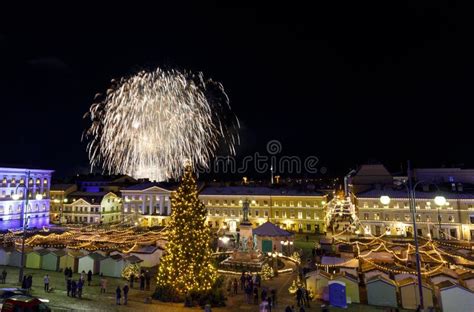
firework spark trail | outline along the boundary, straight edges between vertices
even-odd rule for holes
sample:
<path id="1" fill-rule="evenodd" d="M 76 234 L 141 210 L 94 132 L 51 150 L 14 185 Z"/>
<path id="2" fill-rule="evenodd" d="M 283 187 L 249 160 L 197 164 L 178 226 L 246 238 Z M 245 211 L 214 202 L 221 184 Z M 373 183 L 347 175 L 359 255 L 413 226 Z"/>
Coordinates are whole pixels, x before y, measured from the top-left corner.
<path id="1" fill-rule="evenodd" d="M 180 177 L 184 162 L 188 161 L 196 167 L 197 165 L 206 167 L 222 141 L 228 149 L 230 154 L 235 154 L 235 146 L 240 143 L 237 131 L 239 124 L 238 119 L 231 112 L 228 98 L 222 85 L 211 80 L 205 81 L 202 74 L 181 73 L 175 70 L 166 71 L 159 68 L 153 71 L 142 71 L 129 78 L 123 78 L 118 82 L 114 81 L 104 98 L 91 106 L 89 113 L 85 117 L 91 118 L 92 124 L 85 134 L 85 138 L 89 140 L 88 147 L 89 158 L 92 167 L 101 166 L 108 173 L 125 173 L 138 178 L 147 178 L 158 181 Z M 101 97 L 97 94 L 96 99 Z"/>

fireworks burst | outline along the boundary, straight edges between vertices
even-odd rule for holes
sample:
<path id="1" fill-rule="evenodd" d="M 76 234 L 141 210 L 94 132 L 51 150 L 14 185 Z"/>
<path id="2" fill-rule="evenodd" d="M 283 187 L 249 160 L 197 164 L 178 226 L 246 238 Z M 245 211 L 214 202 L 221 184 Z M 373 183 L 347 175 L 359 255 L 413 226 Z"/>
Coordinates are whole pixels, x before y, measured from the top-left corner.
<path id="1" fill-rule="evenodd" d="M 230 110 L 229 101 L 222 85 L 211 80 L 205 80 L 202 73 L 196 74 L 174 70 L 165 71 L 159 68 L 153 71 L 142 71 L 131 77 L 112 82 L 112 86 L 105 95 L 96 95 L 96 101 L 84 118 L 91 118 L 92 124 L 84 133 L 89 142 L 87 147 L 92 168 L 100 165 L 107 173 L 125 173 L 137 178 L 147 178 L 158 181 L 181 176 L 184 162 L 190 162 L 194 167 L 199 166 L 207 167 L 210 160 L 215 154 L 220 144 L 224 145 L 230 154 L 235 155 L 235 146 L 240 143 L 237 131 L 239 127 L 239 121 Z"/>

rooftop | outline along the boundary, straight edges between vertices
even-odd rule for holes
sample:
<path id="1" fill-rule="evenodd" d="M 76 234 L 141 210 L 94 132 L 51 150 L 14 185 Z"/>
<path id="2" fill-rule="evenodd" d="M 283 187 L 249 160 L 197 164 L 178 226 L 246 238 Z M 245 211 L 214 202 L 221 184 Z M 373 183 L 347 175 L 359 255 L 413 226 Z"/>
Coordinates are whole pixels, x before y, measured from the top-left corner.
<path id="1" fill-rule="evenodd" d="M 200 193 L 200 195 L 248 195 L 285 196 L 324 196 L 324 194 L 315 190 L 299 188 L 284 188 L 276 187 L 254 186 L 206 186 Z"/>
<path id="2" fill-rule="evenodd" d="M 272 223 L 268 221 L 258 227 L 252 230 L 254 235 L 263 236 L 271 236 L 276 237 L 280 236 L 287 237 L 294 235 L 293 234 L 282 229 Z"/>
<path id="3" fill-rule="evenodd" d="M 388 196 L 392 198 L 404 198 L 408 199 L 408 195 L 406 190 L 400 190 L 389 188 L 385 189 L 373 189 L 366 191 L 358 193 L 355 196 L 358 198 L 379 198 L 382 196 Z M 435 196 L 443 196 L 447 199 L 474 199 L 474 194 L 472 193 L 447 192 L 446 191 L 438 192 L 425 192 L 420 190 L 415 192 L 416 199 L 434 199 Z"/>

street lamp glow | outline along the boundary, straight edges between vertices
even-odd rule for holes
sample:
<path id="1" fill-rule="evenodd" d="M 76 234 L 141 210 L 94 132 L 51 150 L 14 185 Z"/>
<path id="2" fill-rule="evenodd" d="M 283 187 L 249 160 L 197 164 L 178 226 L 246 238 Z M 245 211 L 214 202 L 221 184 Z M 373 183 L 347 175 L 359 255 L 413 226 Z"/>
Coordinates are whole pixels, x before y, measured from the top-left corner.
<path id="1" fill-rule="evenodd" d="M 13 200 L 19 200 L 20 196 L 18 194 L 14 194 L 11 196 Z"/>
<path id="2" fill-rule="evenodd" d="M 389 205 L 391 200 L 389 196 L 384 195 L 380 197 L 380 202 L 384 205 Z"/>
<path id="3" fill-rule="evenodd" d="M 42 200 L 43 199 L 43 195 L 41 194 L 36 194 L 35 198 L 37 199 L 35 200 Z"/>
<path id="4" fill-rule="evenodd" d="M 226 236 L 224 236 L 219 239 L 225 244 L 227 244 L 229 242 L 230 238 Z"/>
<path id="5" fill-rule="evenodd" d="M 435 204 L 438 206 L 444 206 L 446 203 L 447 202 L 445 197 L 443 196 L 436 196 L 434 199 Z"/>

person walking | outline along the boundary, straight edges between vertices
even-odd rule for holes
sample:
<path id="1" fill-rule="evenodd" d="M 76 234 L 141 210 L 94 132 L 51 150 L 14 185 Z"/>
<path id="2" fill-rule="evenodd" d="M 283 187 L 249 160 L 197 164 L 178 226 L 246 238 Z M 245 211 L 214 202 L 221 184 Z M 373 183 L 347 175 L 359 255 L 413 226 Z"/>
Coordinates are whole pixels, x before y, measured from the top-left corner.
<path id="1" fill-rule="evenodd" d="M 44 277 L 43 282 L 44 280 L 44 290 L 45 292 L 49 292 L 49 286 L 50 280 L 48 275 L 47 273 Z"/>
<path id="2" fill-rule="evenodd" d="M 269 312 L 270 310 L 269 305 L 267 300 L 262 300 L 262 302 L 259 307 L 259 312 Z"/>
<path id="3" fill-rule="evenodd" d="M 71 280 L 68 276 L 66 283 L 67 292 L 67 296 L 70 296 L 71 290 Z"/>
<path id="4" fill-rule="evenodd" d="M 123 297 L 124 297 L 123 301 L 124 305 L 127 305 L 128 301 L 128 296 L 129 288 L 128 284 L 125 284 L 123 288 Z"/>
<path id="5" fill-rule="evenodd" d="M 133 287 L 135 276 L 133 273 L 131 273 L 129 278 L 130 288 L 134 288 Z"/>
<path id="6" fill-rule="evenodd" d="M 309 293 L 308 289 L 305 288 L 304 291 L 304 293 L 306 305 L 307 308 L 310 308 L 310 299 L 311 301 L 310 295 L 310 291 Z"/>
<path id="7" fill-rule="evenodd" d="M 149 271 L 147 270 L 146 269 L 145 276 L 146 286 L 146 290 L 150 290 L 150 284 L 151 276 Z"/>
<path id="8" fill-rule="evenodd" d="M 72 279 L 73 275 L 73 271 L 71 267 L 69 267 L 68 273 L 68 277 Z"/>
<path id="9" fill-rule="evenodd" d="M 74 280 L 72 280 L 71 283 L 71 295 L 74 299 L 76 297 L 77 285 L 76 281 Z"/>
<path id="10" fill-rule="evenodd" d="M 91 286 L 92 276 L 93 275 L 91 270 L 89 270 L 87 274 L 88 287 L 89 286 Z"/>
<path id="11" fill-rule="evenodd" d="M 7 273 L 5 269 L 3 269 L 2 273 L 1 277 L 2 275 L 2 281 L 4 285 L 6 282 Z"/>
<path id="12" fill-rule="evenodd" d="M 116 304 L 118 305 L 122 304 L 120 303 L 121 301 L 121 290 L 120 286 L 117 286 L 116 291 Z"/>
<path id="13" fill-rule="evenodd" d="M 32 284 L 32 275 L 28 275 L 27 280 L 27 288 L 29 293 L 31 292 Z"/>
<path id="14" fill-rule="evenodd" d="M 301 288 L 299 287 L 296 292 L 297 305 L 299 308 L 302 304 L 302 301 L 303 293 Z"/>
<path id="15" fill-rule="evenodd" d="M 69 276 L 69 269 L 67 266 L 64 270 L 64 274 L 65 280 L 66 282 Z"/>
<path id="16" fill-rule="evenodd" d="M 140 290 L 144 290 L 145 288 L 145 277 L 143 273 L 143 271 L 140 275 Z"/>
<path id="17" fill-rule="evenodd" d="M 240 284 L 241 282 L 240 287 L 243 292 L 245 289 L 246 279 L 245 272 L 242 272 L 241 276 L 240 277 Z"/>
<path id="18" fill-rule="evenodd" d="M 261 300 L 264 301 L 267 299 L 267 292 L 266 288 L 262 288 L 261 295 Z"/>
<path id="19" fill-rule="evenodd" d="M 82 298 L 82 292 L 84 284 L 84 281 L 80 279 L 77 284 L 77 294 L 79 298 Z"/>
<path id="20" fill-rule="evenodd" d="M 253 291 L 254 297 L 254 304 L 258 304 L 258 289 L 256 286 Z"/>
<path id="21" fill-rule="evenodd" d="M 233 283 L 233 288 L 234 294 L 235 296 L 238 292 L 238 282 L 236 278 L 235 277 Z"/>
<path id="22" fill-rule="evenodd" d="M 250 304 L 251 302 L 252 288 L 251 290 L 250 285 L 247 284 L 245 288 L 245 292 L 247 300 L 247 303 Z"/>
<path id="23" fill-rule="evenodd" d="M 277 290 L 273 289 L 271 291 L 271 305 L 272 307 L 276 307 L 276 291 Z"/>
<path id="24" fill-rule="evenodd" d="M 257 273 L 255 277 L 255 284 L 258 286 L 256 287 L 261 287 L 261 277 L 259 273 Z"/>

